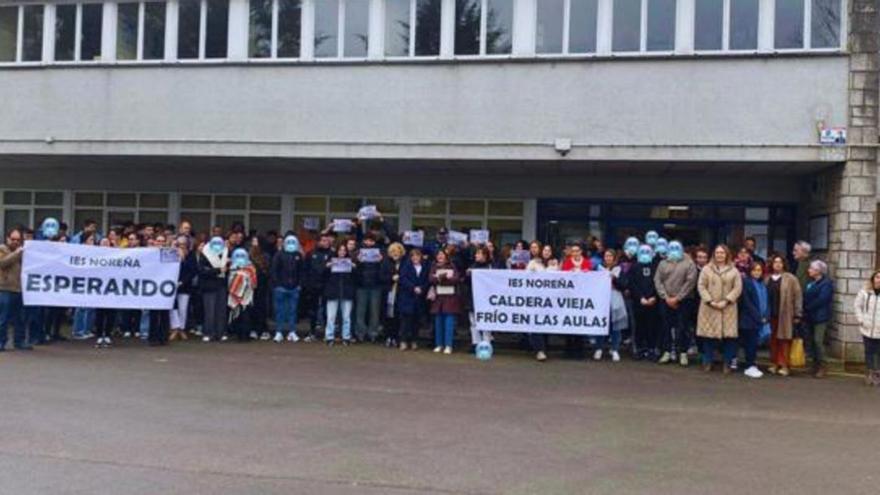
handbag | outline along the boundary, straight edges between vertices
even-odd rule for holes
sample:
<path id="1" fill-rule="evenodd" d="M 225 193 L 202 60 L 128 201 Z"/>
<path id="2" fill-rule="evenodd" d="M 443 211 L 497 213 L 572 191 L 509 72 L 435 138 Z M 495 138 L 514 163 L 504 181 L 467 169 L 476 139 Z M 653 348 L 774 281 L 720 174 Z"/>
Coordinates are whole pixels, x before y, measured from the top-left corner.
<path id="1" fill-rule="evenodd" d="M 803 368 L 806 364 L 806 359 L 804 347 L 804 342 L 802 338 L 795 338 L 792 342 L 789 354 L 789 358 L 790 366 L 794 368 Z"/>

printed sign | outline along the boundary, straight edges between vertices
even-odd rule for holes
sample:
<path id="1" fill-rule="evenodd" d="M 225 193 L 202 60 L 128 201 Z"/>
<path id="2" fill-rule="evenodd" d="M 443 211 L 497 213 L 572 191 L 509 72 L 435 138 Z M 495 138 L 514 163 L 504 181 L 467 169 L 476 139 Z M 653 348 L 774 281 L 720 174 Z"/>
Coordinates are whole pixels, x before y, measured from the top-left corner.
<path id="1" fill-rule="evenodd" d="M 320 217 L 305 217 L 303 220 L 303 228 L 307 230 L 314 231 L 320 230 Z"/>
<path id="2" fill-rule="evenodd" d="M 470 230 L 470 241 L 475 244 L 480 245 L 484 245 L 488 243 L 490 239 L 490 234 L 489 230 Z"/>
<path id="3" fill-rule="evenodd" d="M 360 208 L 357 217 L 361 220 L 368 220 L 379 217 L 380 213 L 375 205 L 367 205 Z"/>
<path id="4" fill-rule="evenodd" d="M 376 248 L 361 248 L 358 253 L 358 258 L 360 262 L 367 263 L 376 263 L 381 261 L 382 257 L 380 249 Z"/>
<path id="5" fill-rule="evenodd" d="M 529 263 L 531 256 L 528 250 L 512 250 L 510 256 L 510 263 L 514 265 L 521 265 L 525 266 Z"/>
<path id="6" fill-rule="evenodd" d="M 136 248 L 124 249 L 42 241 L 27 241 L 25 245 L 21 278 L 24 305 L 33 306 L 83 307 L 92 308 L 167 310 L 173 308 L 177 290 L 180 265 L 176 249 Z"/>
<path id="7" fill-rule="evenodd" d="M 845 145 L 847 141 L 847 129 L 844 127 L 825 127 L 820 130 L 820 145 L 838 146 Z"/>
<path id="8" fill-rule="evenodd" d="M 574 335 L 607 336 L 609 331 L 611 280 L 610 272 L 528 272 L 520 270 L 473 270 L 472 275 L 475 330 L 479 331 L 539 333 Z"/>
<path id="9" fill-rule="evenodd" d="M 331 273 L 349 273 L 353 271 L 353 261 L 349 258 L 331 258 Z"/>
<path id="10" fill-rule="evenodd" d="M 413 247 L 417 247 L 421 248 L 424 244 L 424 231 L 407 231 L 403 233 L 402 240 L 404 245 Z"/>
<path id="11" fill-rule="evenodd" d="M 450 230 L 447 238 L 449 243 L 460 246 L 466 246 L 468 242 L 468 235 L 462 232 Z"/>
<path id="12" fill-rule="evenodd" d="M 348 219 L 333 219 L 333 231 L 337 233 L 346 233 L 351 231 L 353 226 L 352 220 Z"/>

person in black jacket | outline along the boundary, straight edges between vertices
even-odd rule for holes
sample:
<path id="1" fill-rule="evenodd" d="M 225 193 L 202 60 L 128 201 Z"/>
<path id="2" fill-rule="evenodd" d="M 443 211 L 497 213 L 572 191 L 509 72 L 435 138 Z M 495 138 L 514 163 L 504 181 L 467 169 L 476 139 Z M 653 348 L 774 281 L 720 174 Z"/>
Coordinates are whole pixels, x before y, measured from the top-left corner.
<path id="1" fill-rule="evenodd" d="M 397 303 L 397 295 L 400 290 L 400 272 L 404 262 L 405 250 L 404 245 L 394 241 L 387 249 L 387 256 L 383 259 L 380 271 L 380 277 L 383 287 L 383 305 L 382 317 L 386 340 L 386 347 L 395 347 L 399 345 L 399 336 L 400 314 Z"/>
<path id="2" fill-rule="evenodd" d="M 659 318 L 658 307 L 658 297 L 654 283 L 654 277 L 657 264 L 655 263 L 653 249 L 646 244 L 639 247 L 637 254 L 637 261 L 627 274 L 624 285 L 629 291 L 635 306 L 636 331 L 635 340 L 636 359 L 642 359 L 657 360 L 657 352 L 658 322 Z"/>
<path id="3" fill-rule="evenodd" d="M 358 267 L 349 256 L 349 251 L 345 243 L 340 243 L 335 252 L 336 256 L 328 261 L 325 268 L 326 280 L 324 291 L 327 306 L 325 342 L 332 347 L 335 338 L 336 322 L 337 313 L 341 311 L 342 323 L 342 340 L 344 345 L 348 346 L 351 342 L 351 313 L 355 292 L 355 284 L 354 271 Z"/>
<path id="4" fill-rule="evenodd" d="M 177 249 L 181 261 L 181 265 L 178 280 L 178 289 L 174 307 L 170 313 L 171 341 L 188 339 L 186 331 L 187 320 L 190 298 L 195 290 L 198 274 L 198 264 L 194 253 L 189 250 L 190 238 L 186 235 L 180 235 L 175 240 L 173 246 Z"/>
<path id="5" fill-rule="evenodd" d="M 745 350 L 745 375 L 750 378 L 761 378 L 763 374 L 756 365 L 756 357 L 759 340 L 759 335 L 763 327 L 767 327 L 768 333 L 770 329 L 770 310 L 768 289 L 763 280 L 764 268 L 762 262 L 752 262 L 748 275 L 743 282 L 743 288 L 742 295 L 739 300 L 738 324 L 739 338 Z"/>
<path id="6" fill-rule="evenodd" d="M 303 269 L 302 296 L 302 302 L 305 314 L 310 318 L 310 333 L 305 339 L 307 343 L 317 339 L 324 325 L 326 301 L 324 296 L 326 264 L 333 255 L 332 247 L 333 235 L 328 233 L 320 236 L 317 247 L 306 256 Z"/>
<path id="7" fill-rule="evenodd" d="M 224 240 L 219 236 L 213 238 L 203 247 L 198 265 L 199 269 L 199 287 L 202 293 L 204 316 L 203 342 L 208 342 L 212 340 L 226 340 L 227 316 L 227 278 L 229 267 L 229 252 Z"/>
<path id="8" fill-rule="evenodd" d="M 375 238 L 371 232 L 364 237 L 358 257 L 358 266 L 355 273 L 356 281 L 356 337 L 360 341 L 367 339 L 371 342 L 375 342 L 378 336 L 382 293 L 383 289 L 380 274 L 383 257 L 380 250 L 376 260 L 366 258 L 369 249 L 378 251 Z M 367 325 L 367 318 L 369 312 L 369 325 Z"/>
<path id="9" fill-rule="evenodd" d="M 274 301 L 276 330 L 274 341 L 279 344 L 285 339 L 296 343 L 299 339 L 296 333 L 296 328 L 298 320 L 298 306 L 300 295 L 300 287 L 303 269 L 303 262 L 298 238 L 289 232 L 284 238 L 282 250 L 278 251 L 272 259 L 270 274 Z"/>

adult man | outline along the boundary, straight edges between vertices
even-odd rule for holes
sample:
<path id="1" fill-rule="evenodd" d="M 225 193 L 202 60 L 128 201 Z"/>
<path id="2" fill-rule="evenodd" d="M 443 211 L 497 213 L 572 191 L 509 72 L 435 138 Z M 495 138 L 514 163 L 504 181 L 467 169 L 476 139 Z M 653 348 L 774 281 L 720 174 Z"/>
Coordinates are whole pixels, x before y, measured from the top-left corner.
<path id="1" fill-rule="evenodd" d="M 750 236 L 745 238 L 744 243 L 744 247 L 749 253 L 753 261 L 765 264 L 765 260 L 757 254 L 757 243 L 755 238 Z"/>
<path id="2" fill-rule="evenodd" d="M 807 272 L 811 261 L 810 255 L 811 253 L 811 245 L 805 241 L 801 240 L 795 244 L 792 252 L 795 262 L 793 269 L 793 271 L 800 283 L 803 291 L 811 280 Z"/>
<path id="3" fill-rule="evenodd" d="M 275 343 L 282 343 L 286 339 L 291 342 L 297 342 L 299 339 L 296 333 L 298 318 L 298 309 L 303 262 L 298 238 L 292 232 L 288 232 L 283 242 L 283 249 L 273 256 L 270 269 L 270 278 L 272 286 L 275 311 L 276 333 L 274 339 Z"/>
<path id="4" fill-rule="evenodd" d="M 697 281 L 697 270 L 692 260 L 684 251 L 682 244 L 676 240 L 669 244 L 666 258 L 659 263 L 654 278 L 655 287 L 660 300 L 660 311 L 663 324 L 663 330 L 660 336 L 659 342 L 662 353 L 659 363 L 665 364 L 676 359 L 676 350 L 679 354 L 679 361 L 681 366 L 689 365 L 687 353 L 689 344 L 688 319 L 688 310 Z"/>
<path id="5" fill-rule="evenodd" d="M 97 231 L 97 222 L 92 219 L 86 219 L 83 225 L 83 229 L 78 233 L 71 238 L 70 242 L 73 244 L 82 244 L 83 241 L 87 234 L 95 234 L 95 244 L 97 245 L 101 239 L 101 235 Z"/>
<path id="6" fill-rule="evenodd" d="M 7 339 L 7 330 L 10 322 L 14 327 L 14 345 L 17 350 L 31 350 L 32 348 L 26 341 L 26 334 L 23 317 L 21 286 L 20 282 L 23 250 L 22 245 L 22 234 L 20 228 L 14 228 L 7 233 L 4 245 L 0 245 L 0 351 L 4 350 Z"/>
<path id="7" fill-rule="evenodd" d="M 320 237 L 316 248 L 307 255 L 304 268 L 303 293 L 303 306 L 310 319 L 310 331 L 305 340 L 309 342 L 316 340 L 320 341 L 326 314 L 324 309 L 325 305 L 324 293 L 326 265 L 333 255 L 331 247 L 335 236 L 329 233 L 323 233 Z"/>
<path id="8" fill-rule="evenodd" d="M 367 258 L 365 250 L 377 250 L 375 235 L 371 232 L 364 237 L 362 243 L 355 275 L 356 285 L 356 335 L 358 340 L 374 342 L 378 336 L 383 286 L 380 276 L 382 256 L 381 251 L 376 259 Z M 369 312 L 369 324 L 366 323 Z"/>

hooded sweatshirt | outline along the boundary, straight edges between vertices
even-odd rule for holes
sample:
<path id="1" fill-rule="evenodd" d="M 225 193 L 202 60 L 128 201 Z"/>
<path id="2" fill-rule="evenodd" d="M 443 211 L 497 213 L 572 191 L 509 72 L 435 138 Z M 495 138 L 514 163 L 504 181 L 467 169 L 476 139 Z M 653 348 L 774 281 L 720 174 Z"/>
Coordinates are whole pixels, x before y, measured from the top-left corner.
<path id="1" fill-rule="evenodd" d="M 680 301 L 692 297 L 697 282 L 698 276 L 696 266 L 690 257 L 685 255 L 683 259 L 677 262 L 667 259 L 665 259 L 659 263 L 654 278 L 655 286 L 658 294 L 661 298 L 674 297 Z"/>

